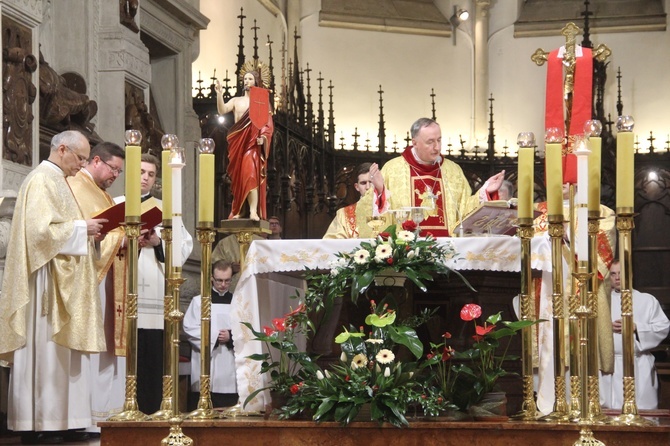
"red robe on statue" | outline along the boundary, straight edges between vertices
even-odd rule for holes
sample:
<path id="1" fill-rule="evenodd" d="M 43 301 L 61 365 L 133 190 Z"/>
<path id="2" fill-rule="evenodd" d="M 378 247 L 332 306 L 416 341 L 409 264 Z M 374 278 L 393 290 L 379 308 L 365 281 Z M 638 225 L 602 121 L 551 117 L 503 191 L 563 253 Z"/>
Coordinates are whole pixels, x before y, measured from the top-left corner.
<path id="1" fill-rule="evenodd" d="M 227 136 L 228 146 L 228 162 L 227 173 L 231 179 L 233 199 L 230 218 L 241 213 L 249 193 L 258 187 L 258 214 L 261 219 L 266 219 L 267 160 L 269 155 L 274 127 L 272 116 L 269 115 L 267 124 L 260 130 L 252 124 L 247 111 L 231 128 Z M 257 144 L 257 138 L 262 136 L 266 137 L 266 143 L 263 147 Z"/>

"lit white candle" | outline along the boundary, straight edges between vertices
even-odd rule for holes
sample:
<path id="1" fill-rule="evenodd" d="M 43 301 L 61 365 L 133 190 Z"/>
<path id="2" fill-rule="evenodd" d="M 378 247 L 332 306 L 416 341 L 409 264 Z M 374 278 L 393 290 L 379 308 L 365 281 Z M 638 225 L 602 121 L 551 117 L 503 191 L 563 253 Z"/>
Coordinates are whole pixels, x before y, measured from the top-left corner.
<path id="1" fill-rule="evenodd" d="M 183 263 L 182 254 L 183 235 L 182 230 L 182 169 L 185 165 L 183 148 L 172 148 L 170 159 L 170 166 L 172 170 L 172 221 L 173 225 L 172 242 L 173 246 L 172 253 L 172 263 L 173 267 L 181 267 Z"/>
<path id="2" fill-rule="evenodd" d="M 578 181 L 577 198 L 576 202 L 577 206 L 577 242 L 576 244 L 578 261 L 588 261 L 589 242 L 588 233 L 588 195 L 589 167 L 588 163 L 590 152 L 587 147 L 586 140 L 582 138 L 576 141 L 576 149 L 574 152 L 577 157 L 577 165 Z"/>

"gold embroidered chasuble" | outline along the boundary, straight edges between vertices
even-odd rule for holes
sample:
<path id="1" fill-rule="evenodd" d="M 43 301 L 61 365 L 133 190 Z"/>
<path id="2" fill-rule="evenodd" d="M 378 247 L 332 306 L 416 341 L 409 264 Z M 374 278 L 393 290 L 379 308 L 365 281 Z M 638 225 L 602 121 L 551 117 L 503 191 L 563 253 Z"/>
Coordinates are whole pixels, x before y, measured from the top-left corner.
<path id="1" fill-rule="evenodd" d="M 98 285 L 104 281 L 111 268 L 113 280 L 115 319 L 114 331 L 116 355 L 125 356 L 125 328 L 126 262 L 125 257 L 118 256 L 125 233 L 121 227 L 109 232 L 101 242 L 94 258 L 96 268 Z M 97 185 L 89 173 L 82 170 L 75 176 L 67 179 L 78 203 L 84 218 L 91 218 L 95 214 L 115 204 L 111 196 Z M 96 247 L 90 242 L 89 248 L 93 253 Z"/>
<path id="2" fill-rule="evenodd" d="M 429 174 L 419 171 L 406 160 L 407 155 L 404 154 L 387 162 L 381 169 L 385 182 L 385 186 L 389 193 L 390 209 L 395 210 L 407 207 L 428 206 L 424 202 L 432 193 L 435 201 L 434 209 L 424 211 L 425 220 L 420 224 L 422 231 L 430 232 L 435 236 L 446 236 L 451 234 L 460 219 L 478 206 L 480 201 L 478 194 L 473 195 L 469 184 L 460 166 L 449 160 L 443 158 L 438 170 L 434 168 L 435 174 Z M 372 187 L 359 202 L 356 215 L 358 221 L 367 221 L 367 217 L 372 216 L 372 211 L 374 196 L 374 191 Z M 361 238 L 370 237 L 371 232 L 367 225 L 359 225 Z M 412 150 L 408 148 L 406 152 Z"/>
<path id="3" fill-rule="evenodd" d="M 5 269 L 2 296 L 0 300 L 0 353 L 9 353 L 26 346 L 26 325 L 29 314 L 25 311 L 31 299 L 44 299 L 44 307 L 49 310 L 53 341 L 64 347 L 84 352 L 97 352 L 105 350 L 105 342 L 100 302 L 95 271 L 91 255 L 78 256 L 59 254 L 73 233 L 75 220 L 84 220 L 62 171 L 45 161 L 30 173 L 22 185 L 18 195 L 13 219 Z M 42 267 L 48 268 L 48 284 L 43 296 L 34 296 L 36 273 Z"/>
<path id="4" fill-rule="evenodd" d="M 352 204 L 344 207 L 337 210 L 336 215 L 323 237 L 325 239 L 347 239 L 358 238 L 359 234 L 359 230 L 356 221 L 356 209 L 357 203 Z"/>

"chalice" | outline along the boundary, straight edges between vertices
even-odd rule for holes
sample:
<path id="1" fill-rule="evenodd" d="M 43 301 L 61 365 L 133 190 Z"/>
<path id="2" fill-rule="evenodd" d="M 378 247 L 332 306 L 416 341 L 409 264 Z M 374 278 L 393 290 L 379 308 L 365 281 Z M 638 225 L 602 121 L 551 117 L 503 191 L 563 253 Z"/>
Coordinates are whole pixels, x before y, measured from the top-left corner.
<path id="1" fill-rule="evenodd" d="M 372 216 L 367 218 L 367 225 L 371 228 L 372 232 L 372 238 L 376 238 L 379 234 L 380 231 L 386 223 L 386 218 L 381 215 L 379 216 Z"/>

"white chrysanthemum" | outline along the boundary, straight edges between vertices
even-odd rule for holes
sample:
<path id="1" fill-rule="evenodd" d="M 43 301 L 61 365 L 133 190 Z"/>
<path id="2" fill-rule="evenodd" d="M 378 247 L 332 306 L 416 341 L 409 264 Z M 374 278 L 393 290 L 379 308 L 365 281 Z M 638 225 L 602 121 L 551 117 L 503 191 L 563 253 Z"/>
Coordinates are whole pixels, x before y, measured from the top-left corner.
<path id="1" fill-rule="evenodd" d="M 382 349 L 377 353 L 376 358 L 377 362 L 383 364 L 390 364 L 395 359 L 395 355 L 394 354 L 391 350 L 387 349 Z"/>
<path id="2" fill-rule="evenodd" d="M 381 339 L 367 339 L 365 342 L 373 344 L 379 344 L 383 343 L 383 340 Z"/>
<path id="3" fill-rule="evenodd" d="M 367 250 L 363 249 L 359 249 L 354 255 L 354 259 L 355 263 L 360 264 L 364 264 L 368 262 L 369 260 L 370 254 Z"/>
<path id="4" fill-rule="evenodd" d="M 355 355 L 352 360 L 352 369 L 355 369 L 359 367 L 364 367 L 368 364 L 367 358 L 364 354 L 360 353 L 356 355 Z"/>
<path id="5" fill-rule="evenodd" d="M 386 243 L 381 243 L 383 244 L 378 245 L 375 251 L 375 257 L 383 260 L 389 258 L 392 254 L 392 248 L 390 244 Z"/>
<path id="6" fill-rule="evenodd" d="M 389 377 L 390 375 L 390 368 L 388 367 L 386 367 L 384 371 L 384 377 Z"/>
<path id="7" fill-rule="evenodd" d="M 397 234 L 397 238 L 404 241 L 409 242 L 413 241 L 415 238 L 415 234 L 412 232 L 404 230 L 402 230 Z"/>

